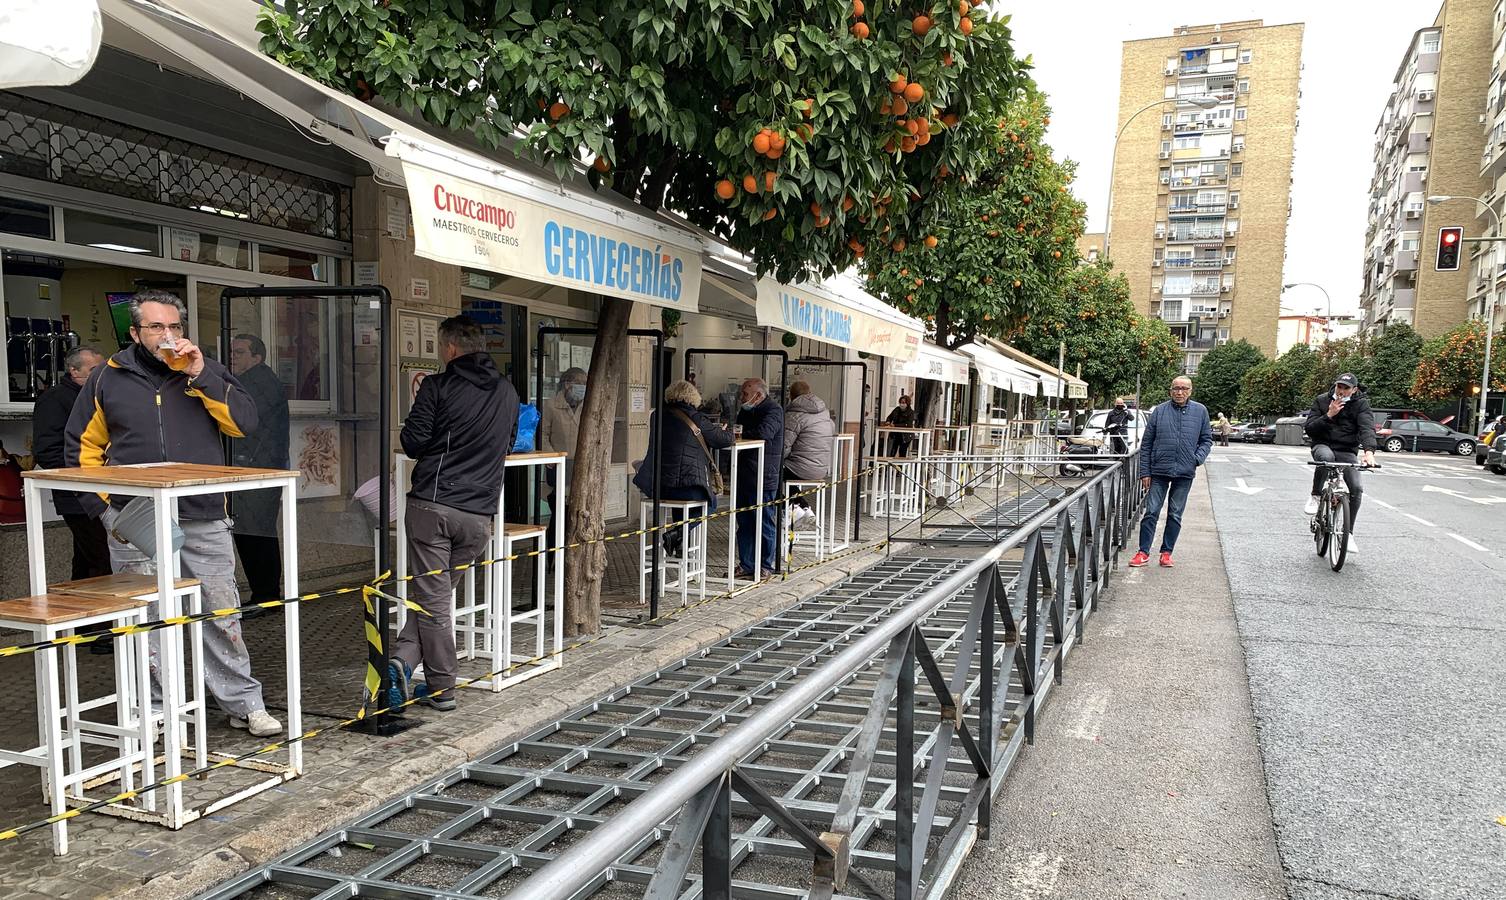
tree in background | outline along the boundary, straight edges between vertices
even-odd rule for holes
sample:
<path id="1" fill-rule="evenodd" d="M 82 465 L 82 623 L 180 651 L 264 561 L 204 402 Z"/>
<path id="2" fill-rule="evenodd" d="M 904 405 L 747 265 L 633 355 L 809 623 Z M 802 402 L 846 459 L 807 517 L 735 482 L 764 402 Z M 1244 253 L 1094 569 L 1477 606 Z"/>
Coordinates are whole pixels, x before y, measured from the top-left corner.
<path id="1" fill-rule="evenodd" d="M 1361 337 L 1352 337 L 1334 341 L 1327 341 L 1314 349 L 1315 363 L 1309 376 L 1303 387 L 1303 393 L 1313 398 L 1330 389 L 1339 375 L 1345 373 L 1354 373 L 1362 386 L 1369 387 L 1370 360 L 1368 343 Z"/>
<path id="2" fill-rule="evenodd" d="M 1417 373 L 1423 340 L 1409 324 L 1390 325 L 1384 333 L 1369 343 L 1368 369 L 1364 382 L 1371 405 L 1375 407 L 1404 407 L 1410 404 L 1411 387 Z"/>
<path id="3" fill-rule="evenodd" d="M 1221 411 L 1232 416 L 1236 408 L 1242 379 L 1248 371 L 1266 359 L 1263 353 L 1246 339 L 1220 345 L 1209 351 L 1198 366 L 1195 395 L 1198 400 L 1203 403 L 1216 415 Z"/>
<path id="4" fill-rule="evenodd" d="M 1479 320 L 1469 320 L 1444 334 L 1428 340 L 1421 345 L 1418 364 L 1410 391 L 1411 396 L 1418 401 L 1433 402 L 1454 400 L 1475 396 L 1474 391 L 1478 386 L 1484 363 L 1485 323 Z M 1491 375 L 1491 392 L 1506 390 L 1506 341 L 1498 337 L 1492 344 Z"/>
<path id="5" fill-rule="evenodd" d="M 1238 413 L 1246 416 L 1277 417 L 1300 413 L 1310 405 L 1313 397 L 1307 394 L 1306 385 L 1317 365 L 1317 355 L 1310 347 L 1298 344 L 1276 359 L 1259 363 L 1246 372 L 1242 380 L 1236 405 Z"/>
<path id="6" fill-rule="evenodd" d="M 1176 373 L 1182 355 L 1176 341 L 1163 321 L 1142 316 L 1134 308 L 1125 276 L 1112 271 L 1111 263 L 1101 261 L 1063 273 L 1057 293 L 1037 299 L 1028 320 L 1014 337 L 1013 345 L 1038 358 L 1055 362 L 1061 343 L 1066 343 L 1065 367 L 1072 372 L 1079 367 L 1099 406 L 1113 396 L 1133 394 L 1138 374 L 1147 387 L 1164 389 Z"/>
<path id="7" fill-rule="evenodd" d="M 558 177 L 615 191 L 651 210 L 671 209 L 753 258 L 758 272 L 793 281 L 850 267 L 864 246 L 926 244 L 948 209 L 932 195 L 953 180 L 978 184 L 997 159 L 1000 129 L 994 98 L 1014 98 L 1026 80 L 1026 65 L 1014 56 L 1008 24 L 964 3 L 939 5 L 925 12 L 882 4 L 769 0 L 759 3 L 617 0 L 460 2 L 456 0 L 288 0 L 261 12 L 262 49 L 281 63 L 372 104 L 390 107 L 550 166 Z M 599 630 L 605 501 L 618 387 L 625 379 L 631 301 L 603 297 L 576 453 L 567 540 L 583 545 L 567 556 L 565 626 L 570 635 Z"/>

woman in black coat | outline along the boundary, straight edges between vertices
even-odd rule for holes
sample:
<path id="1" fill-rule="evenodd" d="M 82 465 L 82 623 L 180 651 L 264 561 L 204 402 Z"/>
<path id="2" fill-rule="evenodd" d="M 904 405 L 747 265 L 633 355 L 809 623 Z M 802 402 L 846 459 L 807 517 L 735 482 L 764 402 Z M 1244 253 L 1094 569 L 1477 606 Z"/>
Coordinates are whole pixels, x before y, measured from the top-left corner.
<path id="1" fill-rule="evenodd" d="M 708 515 L 717 509 L 717 496 L 711 488 L 710 469 L 716 462 L 707 452 L 732 446 L 734 439 L 732 434 L 716 424 L 700 411 L 701 397 L 696 387 L 686 380 L 673 382 L 666 390 L 664 405 L 651 414 L 649 448 L 632 481 L 646 497 L 652 497 L 656 455 L 660 455 L 654 439 L 658 427 L 656 419 L 663 414 L 663 451 L 660 472 L 660 498 L 666 500 L 689 500 L 706 502 Z M 672 552 L 676 550 L 679 540 L 679 530 L 666 531 L 665 547 Z M 699 441 L 692 426 L 700 432 Z"/>

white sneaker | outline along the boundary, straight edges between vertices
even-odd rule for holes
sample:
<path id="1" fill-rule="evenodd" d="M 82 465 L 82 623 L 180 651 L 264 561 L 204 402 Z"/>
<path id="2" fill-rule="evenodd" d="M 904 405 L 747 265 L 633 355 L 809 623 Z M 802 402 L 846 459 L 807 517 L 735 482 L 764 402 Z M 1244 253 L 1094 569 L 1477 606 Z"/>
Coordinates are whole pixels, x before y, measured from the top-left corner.
<path id="1" fill-rule="evenodd" d="M 807 507 L 795 506 L 791 514 L 792 526 L 795 528 L 802 528 L 808 523 L 812 523 L 816 517 L 814 512 Z"/>
<path id="2" fill-rule="evenodd" d="M 1307 501 L 1304 510 L 1305 515 L 1311 516 L 1316 515 L 1319 509 L 1319 498 L 1316 496 L 1310 496 Z"/>
<path id="3" fill-rule="evenodd" d="M 1347 543 L 1346 556 L 1352 556 L 1356 554 L 1358 550 L 1357 542 L 1356 541 L 1352 534 L 1347 536 Z"/>
<path id="4" fill-rule="evenodd" d="M 249 731 L 251 735 L 259 737 L 267 737 L 282 733 L 282 724 L 264 710 L 255 710 L 246 718 L 231 716 L 229 723 L 232 728 Z"/>

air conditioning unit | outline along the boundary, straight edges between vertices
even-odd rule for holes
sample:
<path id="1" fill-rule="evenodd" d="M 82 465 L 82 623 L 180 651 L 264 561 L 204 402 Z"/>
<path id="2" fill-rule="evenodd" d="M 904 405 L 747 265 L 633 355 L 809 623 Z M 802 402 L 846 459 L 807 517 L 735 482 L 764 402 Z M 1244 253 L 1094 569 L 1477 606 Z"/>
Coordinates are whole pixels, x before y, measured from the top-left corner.
<path id="1" fill-rule="evenodd" d="M 1162 266 L 1162 260 L 1158 259 L 1153 259 L 1152 264 L 1153 268 L 1158 268 Z"/>
<path id="2" fill-rule="evenodd" d="M 1162 175 L 1160 178 L 1160 184 L 1166 185 L 1170 183 L 1170 175 Z"/>
<path id="3" fill-rule="evenodd" d="M 1163 289 L 1161 285 L 1154 285 L 1152 288 L 1153 292 L 1158 294 L 1162 292 Z"/>
<path id="4" fill-rule="evenodd" d="M 1409 209 L 1405 211 L 1405 218 L 1410 219 L 1416 219 L 1421 217 L 1421 210 L 1413 209 Z"/>
<path id="5" fill-rule="evenodd" d="M 1161 151 L 1158 155 L 1160 159 L 1165 160 L 1171 157 L 1171 151 Z"/>
<path id="6" fill-rule="evenodd" d="M 1421 90 L 1416 94 L 1419 101 L 1427 102 L 1432 100 L 1434 96 L 1434 90 Z"/>
<path id="7" fill-rule="evenodd" d="M 1235 199 L 1229 201 L 1228 208 L 1233 209 L 1237 209 L 1239 206 L 1239 200 Z"/>
<path id="8" fill-rule="evenodd" d="M 1230 310 L 1220 310 L 1218 314 L 1218 318 L 1223 319 L 1228 318 L 1230 314 Z"/>
<path id="9" fill-rule="evenodd" d="M 1232 284 L 1222 284 L 1220 287 L 1220 293 L 1228 293 L 1232 291 Z"/>
<path id="10" fill-rule="evenodd" d="M 1171 123 L 1163 121 L 1163 131 L 1171 131 L 1173 127 Z"/>
<path id="11" fill-rule="evenodd" d="M 1225 157 L 1229 156 L 1231 151 L 1227 148 L 1221 148 L 1219 152 L 1219 157 Z"/>

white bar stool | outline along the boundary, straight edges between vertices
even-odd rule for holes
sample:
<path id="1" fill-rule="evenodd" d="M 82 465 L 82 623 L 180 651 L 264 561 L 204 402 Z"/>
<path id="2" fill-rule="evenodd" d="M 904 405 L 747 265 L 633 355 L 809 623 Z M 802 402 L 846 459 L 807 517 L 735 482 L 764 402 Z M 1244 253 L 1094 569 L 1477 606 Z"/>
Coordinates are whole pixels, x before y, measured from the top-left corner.
<path id="1" fill-rule="evenodd" d="M 661 513 L 680 512 L 678 523 L 662 528 L 658 534 L 661 545 L 660 562 L 660 593 L 671 588 L 679 588 L 681 607 L 688 604 L 691 580 L 698 582 L 699 598 L 704 599 L 706 592 L 706 571 L 709 522 L 701 521 L 692 527 L 691 520 L 704 520 L 709 514 L 709 503 L 701 500 L 660 500 Z M 640 501 L 640 584 L 639 603 L 647 603 L 647 584 L 653 571 L 650 546 L 651 535 L 646 533 L 654 504 L 651 500 Z M 663 550 L 663 538 L 678 530 L 680 537 L 680 555 L 673 556 Z M 670 569 L 676 573 L 674 579 L 669 578 Z"/>
<path id="2" fill-rule="evenodd" d="M 827 507 L 826 496 L 829 486 L 828 481 L 785 481 L 784 520 L 788 524 L 789 552 L 793 553 L 794 547 L 810 547 L 814 549 L 818 562 L 825 560 Z M 811 527 L 800 529 L 793 528 L 793 512 L 796 506 L 791 497 L 796 494 L 805 494 L 803 498 L 814 517 Z"/>

